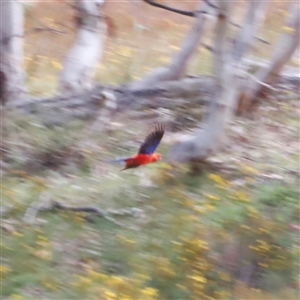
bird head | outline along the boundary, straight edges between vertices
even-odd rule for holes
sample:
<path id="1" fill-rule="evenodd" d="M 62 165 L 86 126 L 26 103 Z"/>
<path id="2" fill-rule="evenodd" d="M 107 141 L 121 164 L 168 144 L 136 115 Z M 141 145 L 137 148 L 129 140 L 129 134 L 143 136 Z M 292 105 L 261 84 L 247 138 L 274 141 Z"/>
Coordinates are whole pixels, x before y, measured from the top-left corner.
<path id="1" fill-rule="evenodd" d="M 152 156 L 154 162 L 160 160 L 161 158 L 161 154 L 159 153 L 153 153 Z"/>

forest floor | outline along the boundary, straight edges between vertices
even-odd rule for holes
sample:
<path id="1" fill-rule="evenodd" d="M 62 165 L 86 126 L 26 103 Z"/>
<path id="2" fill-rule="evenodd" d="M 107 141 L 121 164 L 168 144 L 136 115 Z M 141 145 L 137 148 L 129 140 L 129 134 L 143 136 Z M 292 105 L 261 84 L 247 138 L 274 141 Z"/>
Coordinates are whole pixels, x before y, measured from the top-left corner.
<path id="1" fill-rule="evenodd" d="M 198 174 L 191 173 L 189 164 L 173 167 L 164 161 L 138 168 L 119 172 L 122 166 L 106 163 L 111 158 L 134 154 L 156 120 L 151 117 L 153 110 L 149 111 L 149 119 L 133 120 L 123 114 L 115 115 L 104 132 L 86 132 L 87 122 L 75 120 L 63 126 L 46 126 L 39 116 L 22 116 L 10 113 L 7 118 L 2 148 L 4 165 L 2 182 L 3 198 L 1 233 L 1 292 L 4 299 L 211 299 L 298 299 L 299 279 L 297 272 L 299 265 L 299 168 L 299 101 L 292 91 L 281 90 L 259 106 L 252 119 L 236 117 L 229 128 L 229 141 L 225 149 L 211 158 Z M 158 150 L 165 155 L 178 134 L 170 125 Z M 91 206 L 104 210 L 104 216 L 84 211 L 72 211 L 57 208 L 56 202 L 73 207 Z M 38 212 L 39 207 L 49 208 Z"/>

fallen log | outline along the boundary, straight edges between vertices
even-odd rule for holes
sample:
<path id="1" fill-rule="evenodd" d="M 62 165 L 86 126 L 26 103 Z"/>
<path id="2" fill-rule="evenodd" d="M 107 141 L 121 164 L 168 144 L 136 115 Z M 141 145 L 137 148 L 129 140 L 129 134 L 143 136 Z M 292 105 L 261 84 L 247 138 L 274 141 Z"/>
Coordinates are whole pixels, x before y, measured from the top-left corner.
<path id="1" fill-rule="evenodd" d="M 112 94 L 115 98 L 117 111 L 134 110 L 140 110 L 150 108 L 164 108 L 172 110 L 178 107 L 208 104 L 213 95 L 214 91 L 214 80 L 212 76 L 204 76 L 196 77 L 190 76 L 178 81 L 173 81 L 163 82 L 146 89 L 132 89 L 129 85 L 111 86 L 95 85 L 92 89 L 76 94 L 67 96 L 61 96 L 57 95 L 49 98 L 32 98 L 27 101 L 9 103 L 6 107 L 9 109 L 15 110 L 21 113 L 32 114 L 43 114 L 48 119 L 59 121 L 62 116 L 69 115 L 71 117 L 84 118 L 96 116 L 102 108 L 106 106 L 107 97 L 107 93 Z M 289 73 L 279 78 L 279 83 L 289 84 L 298 87 L 300 86 L 300 77 Z M 246 82 L 247 78 L 242 75 L 240 79 Z"/>

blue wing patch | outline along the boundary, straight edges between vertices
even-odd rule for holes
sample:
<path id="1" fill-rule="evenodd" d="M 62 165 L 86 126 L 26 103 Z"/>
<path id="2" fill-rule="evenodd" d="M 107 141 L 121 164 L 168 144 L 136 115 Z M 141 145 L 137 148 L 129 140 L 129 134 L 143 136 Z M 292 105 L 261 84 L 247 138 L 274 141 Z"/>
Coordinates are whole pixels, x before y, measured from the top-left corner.
<path id="1" fill-rule="evenodd" d="M 160 122 L 159 124 L 157 124 L 154 131 L 149 134 L 146 138 L 144 142 L 141 146 L 139 150 L 139 154 L 146 154 L 148 155 L 154 153 L 154 152 L 158 146 L 165 132 L 164 127 Z"/>

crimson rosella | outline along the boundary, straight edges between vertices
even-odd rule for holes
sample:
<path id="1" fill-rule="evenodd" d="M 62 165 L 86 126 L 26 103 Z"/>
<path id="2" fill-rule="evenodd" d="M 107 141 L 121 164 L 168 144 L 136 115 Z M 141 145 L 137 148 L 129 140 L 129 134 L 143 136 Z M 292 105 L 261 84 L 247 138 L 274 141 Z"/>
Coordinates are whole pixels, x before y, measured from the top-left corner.
<path id="1" fill-rule="evenodd" d="M 126 169 L 138 167 L 145 164 L 152 163 L 157 161 L 161 158 L 161 154 L 159 153 L 154 153 L 154 152 L 158 146 L 163 136 L 165 131 L 164 126 L 160 123 L 158 123 L 153 131 L 148 135 L 143 143 L 140 147 L 138 154 L 130 157 L 125 157 L 112 160 L 109 162 L 124 162 L 126 163 L 125 167 L 121 171 Z"/>

